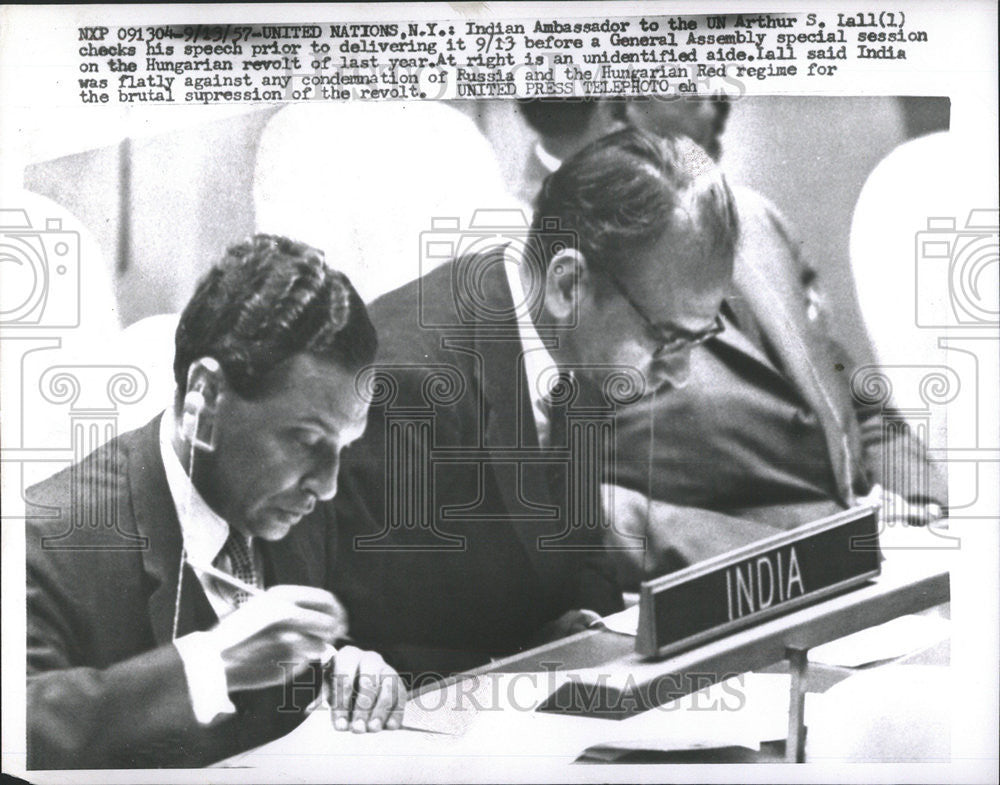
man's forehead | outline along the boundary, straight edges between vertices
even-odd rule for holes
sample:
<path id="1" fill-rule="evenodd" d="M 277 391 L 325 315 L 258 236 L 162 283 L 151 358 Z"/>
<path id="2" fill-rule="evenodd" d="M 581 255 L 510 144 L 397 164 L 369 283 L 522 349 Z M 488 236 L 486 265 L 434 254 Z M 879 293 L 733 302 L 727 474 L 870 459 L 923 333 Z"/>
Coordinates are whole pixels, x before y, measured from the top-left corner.
<path id="1" fill-rule="evenodd" d="M 314 384 L 318 386 L 324 386 L 332 383 L 336 385 L 348 380 L 352 382 L 355 374 L 332 360 L 305 352 L 301 352 L 286 360 L 282 365 L 283 372 L 280 381 L 276 386 L 277 391 L 287 392 L 301 388 L 303 384 Z"/>
<path id="2" fill-rule="evenodd" d="M 670 234 L 665 233 L 659 240 L 634 259 L 629 278 L 623 282 L 636 303 L 652 323 L 664 329 L 677 329 L 687 332 L 696 332 L 710 327 L 719 303 L 731 281 L 732 264 L 729 260 L 707 253 L 702 245 L 683 241 L 676 243 Z"/>
<path id="3" fill-rule="evenodd" d="M 728 279 L 731 273 L 731 261 L 711 251 L 709 245 L 698 234 L 698 230 L 686 219 L 665 230 L 659 237 L 635 253 L 623 272 L 642 288 L 655 287 L 658 283 L 666 281 L 673 287 L 698 286 L 701 282 Z"/>
<path id="4" fill-rule="evenodd" d="M 323 416 L 334 415 L 338 418 L 351 422 L 364 419 L 368 407 L 355 383 L 355 373 L 332 361 L 303 353 L 293 357 L 287 364 L 280 382 L 268 397 L 275 406 L 301 407 L 303 416 Z"/>

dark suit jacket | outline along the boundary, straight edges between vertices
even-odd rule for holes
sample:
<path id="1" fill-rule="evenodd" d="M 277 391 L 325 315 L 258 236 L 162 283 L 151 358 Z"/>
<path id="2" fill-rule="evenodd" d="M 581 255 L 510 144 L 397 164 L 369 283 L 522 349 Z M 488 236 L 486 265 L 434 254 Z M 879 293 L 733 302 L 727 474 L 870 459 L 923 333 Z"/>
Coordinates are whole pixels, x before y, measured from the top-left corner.
<path id="1" fill-rule="evenodd" d="M 317 668 L 297 680 L 294 692 L 280 688 L 232 694 L 238 712 L 202 727 L 193 716 L 181 659 L 171 641 L 182 539 L 159 452 L 159 417 L 142 428 L 116 438 L 80 462 L 28 490 L 27 537 L 27 689 L 28 766 L 34 768 L 203 766 L 274 739 L 296 726 L 319 686 Z M 266 583 L 326 584 L 330 543 L 325 511 L 302 520 L 282 542 L 262 544 Z M 218 621 L 196 576 L 185 566 L 177 636 L 212 627 Z"/>
<path id="2" fill-rule="evenodd" d="M 500 251 L 450 262 L 376 301 L 369 309 L 380 341 L 377 365 L 386 383 L 377 387 L 364 438 L 344 453 L 336 504 L 340 542 L 354 541 L 350 559 L 337 566 L 333 589 L 351 613 L 352 629 L 403 673 L 446 673 L 477 665 L 528 646 L 543 625 L 570 609 L 588 608 L 603 614 L 619 609 L 621 600 L 610 562 L 602 552 L 598 528 L 568 530 L 565 488 L 568 461 L 548 462 L 552 454 L 540 448 L 521 359 L 522 350 Z"/>
<path id="3" fill-rule="evenodd" d="M 742 235 L 734 269 L 734 292 L 723 311 L 731 318 L 728 330 L 693 353 L 689 384 L 681 389 L 664 391 L 619 415 L 615 482 L 662 502 L 650 525 L 648 552 L 623 559 L 623 582 L 629 584 L 846 508 L 853 494 L 864 495 L 876 481 L 914 501 L 945 501 L 946 479 L 929 466 L 920 441 L 898 430 L 884 438 L 882 405 L 865 405 L 851 393 L 850 378 L 857 365 L 851 355 L 831 340 L 826 316 L 813 298 L 813 271 L 802 262 L 796 246 L 773 208 L 757 195 L 743 189 L 737 193 Z M 888 454 L 897 462 L 891 475 L 884 477 L 883 462 Z M 921 491 L 912 481 L 919 475 L 931 477 Z M 654 436 L 652 473 L 649 461 L 651 422 Z"/>

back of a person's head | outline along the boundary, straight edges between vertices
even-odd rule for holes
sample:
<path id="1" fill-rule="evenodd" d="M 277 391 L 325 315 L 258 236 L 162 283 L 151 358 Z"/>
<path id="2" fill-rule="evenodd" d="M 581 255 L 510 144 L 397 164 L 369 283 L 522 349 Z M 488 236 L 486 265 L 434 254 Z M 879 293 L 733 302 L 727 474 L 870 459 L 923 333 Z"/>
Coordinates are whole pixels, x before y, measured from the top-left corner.
<path id="1" fill-rule="evenodd" d="M 326 266 L 322 251 L 284 237 L 260 234 L 231 247 L 201 280 L 181 316 L 175 336 L 174 377 L 180 394 L 184 394 L 189 364 L 202 357 L 211 357 L 218 361 L 231 387 L 245 399 L 266 396 L 274 373 L 299 354 L 306 353 L 352 372 L 374 361 L 377 344 L 376 334 L 364 304 L 346 276 Z"/>
<path id="2" fill-rule="evenodd" d="M 662 138 L 634 129 L 625 129 L 598 139 L 574 155 L 546 179 L 539 194 L 532 225 L 532 234 L 545 262 L 554 254 L 554 243 L 547 242 L 548 236 L 565 238 L 567 231 L 575 235 L 577 247 L 590 265 L 627 268 L 629 259 L 639 250 L 651 247 L 667 231 L 680 242 L 700 244 L 706 256 L 732 258 L 738 236 L 738 218 L 732 194 L 721 172 L 705 151 L 686 137 Z"/>
<path id="3" fill-rule="evenodd" d="M 625 123 L 625 100 L 618 98 L 573 98 L 521 98 L 517 103 L 522 115 L 532 130 L 544 139 L 562 139 L 571 138 L 583 134 L 597 115 L 601 104 L 609 110 L 600 122 L 605 123 L 613 119 Z"/>
<path id="4" fill-rule="evenodd" d="M 557 138 L 572 136 L 588 126 L 597 109 L 597 101 L 589 98 L 538 98 L 536 99 L 522 99 L 518 101 L 519 110 L 529 126 L 543 138 L 553 137 Z"/>

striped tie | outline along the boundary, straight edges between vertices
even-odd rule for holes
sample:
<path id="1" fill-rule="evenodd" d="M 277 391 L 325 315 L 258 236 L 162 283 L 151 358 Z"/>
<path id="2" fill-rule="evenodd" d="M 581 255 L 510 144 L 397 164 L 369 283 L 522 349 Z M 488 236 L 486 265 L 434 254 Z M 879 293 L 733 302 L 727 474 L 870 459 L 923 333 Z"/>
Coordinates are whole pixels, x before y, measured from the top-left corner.
<path id="1" fill-rule="evenodd" d="M 213 565 L 250 585 L 261 588 L 261 583 L 256 570 L 248 539 L 243 535 L 231 528 L 229 536 Z M 226 596 L 230 597 L 235 606 L 239 608 L 250 599 L 250 594 L 245 591 L 222 585 L 220 581 L 220 588 Z"/>

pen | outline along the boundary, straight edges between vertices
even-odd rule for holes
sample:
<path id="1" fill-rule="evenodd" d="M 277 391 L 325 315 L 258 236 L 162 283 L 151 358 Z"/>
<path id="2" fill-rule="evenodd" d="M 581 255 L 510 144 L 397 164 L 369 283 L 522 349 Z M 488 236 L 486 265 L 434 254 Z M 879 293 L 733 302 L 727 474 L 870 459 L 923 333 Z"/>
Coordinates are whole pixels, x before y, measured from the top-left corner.
<path id="1" fill-rule="evenodd" d="M 191 567 L 208 575 L 226 584 L 232 588 L 245 592 L 252 596 L 257 596 L 264 593 L 262 589 L 247 583 L 234 576 L 216 568 L 214 566 L 198 564 L 188 559 L 188 563 Z"/>
<path id="2" fill-rule="evenodd" d="M 262 589 L 247 583 L 232 575 L 209 565 L 202 565 L 188 559 L 187 563 L 194 569 L 202 572 L 224 583 L 237 590 L 243 591 L 252 596 L 257 596 L 265 593 Z M 328 660 L 340 647 L 350 645 L 358 645 L 353 639 L 346 635 L 342 635 L 337 638 L 332 646 L 328 644 L 329 649 L 324 656 L 324 660 Z"/>

